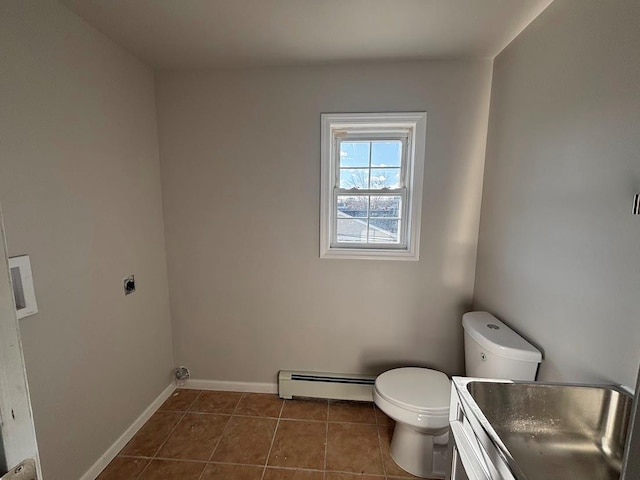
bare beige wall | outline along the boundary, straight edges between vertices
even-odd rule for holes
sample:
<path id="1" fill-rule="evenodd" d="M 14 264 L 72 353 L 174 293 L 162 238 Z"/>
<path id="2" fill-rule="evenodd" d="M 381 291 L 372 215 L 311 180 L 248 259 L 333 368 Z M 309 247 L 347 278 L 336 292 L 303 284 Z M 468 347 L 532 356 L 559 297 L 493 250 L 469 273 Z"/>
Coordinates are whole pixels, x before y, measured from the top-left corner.
<path id="1" fill-rule="evenodd" d="M 278 369 L 347 372 L 378 372 L 393 365 L 429 365 L 453 374 L 463 371 L 461 314 L 469 308 L 472 297 L 479 210 L 491 76 L 491 61 L 461 61 L 254 69 L 227 71 L 170 71 L 157 73 L 156 84 L 165 219 L 176 361 L 191 368 L 194 378 L 246 382 L 274 382 Z M 324 112 L 407 111 L 427 110 L 427 140 L 420 262 L 319 259 L 320 114 Z"/>
<path id="2" fill-rule="evenodd" d="M 543 348 L 545 357 L 539 376 L 545 380 L 613 382 L 634 386 L 640 355 L 640 247 L 640 217 L 631 216 L 633 194 L 640 190 L 640 4 L 636 0 L 605 2 L 597 0 L 555 0 L 495 61 L 476 280 L 474 306 L 491 310 Z"/>
<path id="3" fill-rule="evenodd" d="M 0 198 L 4 212 L 9 255 L 30 254 L 39 313 L 20 321 L 26 364 L 45 480 L 76 480 L 100 456 L 169 383 L 173 362 L 164 241 L 152 71 L 54 1 L 1 1 L 0 6 Z M 124 298 L 122 280 L 129 273 L 135 274 L 139 285 L 134 295 Z"/>

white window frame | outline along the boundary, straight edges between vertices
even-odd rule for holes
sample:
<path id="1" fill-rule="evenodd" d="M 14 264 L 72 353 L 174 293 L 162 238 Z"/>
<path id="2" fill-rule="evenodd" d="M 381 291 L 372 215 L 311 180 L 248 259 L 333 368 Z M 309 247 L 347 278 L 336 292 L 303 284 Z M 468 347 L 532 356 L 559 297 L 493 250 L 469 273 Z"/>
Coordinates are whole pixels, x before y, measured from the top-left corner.
<path id="1" fill-rule="evenodd" d="M 426 140 L 426 112 L 403 112 L 399 113 L 345 113 L 321 115 L 321 201 L 320 224 L 320 258 L 368 259 L 375 260 L 404 260 L 415 261 L 419 260 L 420 229 Z M 379 139 L 403 140 L 403 156 L 401 168 L 401 187 L 396 189 L 370 190 L 360 189 L 357 193 L 370 194 L 394 194 L 403 196 L 400 244 L 350 244 L 336 242 L 337 198 L 338 194 L 348 194 L 349 190 L 339 189 L 339 153 L 338 142 L 345 137 L 356 140 Z"/>

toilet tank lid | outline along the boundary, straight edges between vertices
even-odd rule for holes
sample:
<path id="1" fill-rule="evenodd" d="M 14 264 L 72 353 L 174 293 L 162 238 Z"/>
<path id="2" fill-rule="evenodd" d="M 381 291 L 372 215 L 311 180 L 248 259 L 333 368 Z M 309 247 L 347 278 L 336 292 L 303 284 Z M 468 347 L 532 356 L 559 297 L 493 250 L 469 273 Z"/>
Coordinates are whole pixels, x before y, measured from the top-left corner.
<path id="1" fill-rule="evenodd" d="M 463 328 L 474 340 L 489 351 L 499 356 L 510 359 L 531 362 L 540 363 L 542 359 L 542 355 L 540 351 L 528 342 L 517 333 L 490 313 L 486 312 L 468 312 L 463 315 Z"/>

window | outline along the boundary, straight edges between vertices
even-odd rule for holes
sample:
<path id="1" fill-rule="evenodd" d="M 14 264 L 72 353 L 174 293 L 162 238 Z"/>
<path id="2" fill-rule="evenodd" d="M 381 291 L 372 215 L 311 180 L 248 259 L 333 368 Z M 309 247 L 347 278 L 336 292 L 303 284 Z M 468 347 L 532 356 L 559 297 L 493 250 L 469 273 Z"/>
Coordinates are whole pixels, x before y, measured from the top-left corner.
<path id="1" fill-rule="evenodd" d="M 426 112 L 411 113 L 322 114 L 321 151 L 321 197 L 320 258 L 351 258 L 376 259 L 418 260 L 420 218 L 426 135 Z"/>

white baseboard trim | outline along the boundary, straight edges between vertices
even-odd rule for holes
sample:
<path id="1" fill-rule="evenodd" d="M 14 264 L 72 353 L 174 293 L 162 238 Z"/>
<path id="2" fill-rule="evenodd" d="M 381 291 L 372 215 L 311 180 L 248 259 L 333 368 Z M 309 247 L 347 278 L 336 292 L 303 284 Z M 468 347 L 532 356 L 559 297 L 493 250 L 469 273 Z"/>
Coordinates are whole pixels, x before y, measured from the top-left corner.
<path id="1" fill-rule="evenodd" d="M 198 379 L 188 379 L 182 388 L 193 389 L 216 391 L 230 391 L 239 392 L 262 393 L 278 393 L 278 387 L 276 383 L 239 382 L 231 381 L 202 380 Z"/>
<path id="2" fill-rule="evenodd" d="M 117 455 L 145 423 L 170 396 L 176 388 L 173 381 L 144 411 L 89 469 L 80 477 L 80 480 L 94 480 Z M 242 382 L 189 379 L 182 388 L 216 391 L 228 391 L 258 393 L 278 393 L 278 387 L 276 383 Z"/>
<path id="3" fill-rule="evenodd" d="M 171 395 L 176 387 L 172 381 L 160 394 L 124 432 L 106 451 L 80 478 L 80 480 L 94 480 L 116 456 L 133 437 L 146 422 Z"/>

